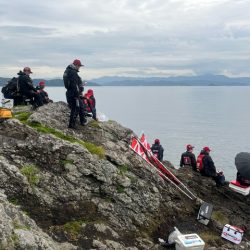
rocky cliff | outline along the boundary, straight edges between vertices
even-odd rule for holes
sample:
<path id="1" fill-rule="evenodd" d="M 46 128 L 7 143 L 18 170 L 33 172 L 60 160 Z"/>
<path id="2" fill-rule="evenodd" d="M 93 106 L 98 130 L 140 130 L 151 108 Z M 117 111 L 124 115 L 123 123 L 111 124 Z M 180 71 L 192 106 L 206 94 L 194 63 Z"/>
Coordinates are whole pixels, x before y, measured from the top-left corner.
<path id="1" fill-rule="evenodd" d="M 157 237 L 166 238 L 175 225 L 183 233 L 198 233 L 206 243 L 206 249 L 250 249 L 249 239 L 250 233 L 246 231 L 243 242 L 238 246 L 220 238 L 221 231 L 224 224 L 229 223 L 250 228 L 250 202 L 249 197 L 244 197 L 233 192 L 227 187 L 217 188 L 212 180 L 201 176 L 190 169 L 173 170 L 178 177 L 201 199 L 214 205 L 213 217 L 208 226 L 204 226 L 196 221 L 199 203 L 186 197 L 168 182 L 164 183 L 157 173 L 129 148 L 130 138 L 133 132 L 114 121 L 102 122 L 91 121 L 85 126 L 80 126 L 75 130 L 67 129 L 69 110 L 66 104 L 61 102 L 46 105 L 32 112 L 23 108 L 14 110 L 15 118 L 6 121 L 0 125 L 0 138 L 1 142 L 0 155 L 0 249 L 125 249 L 129 250 L 146 249 L 163 249 L 157 242 Z"/>

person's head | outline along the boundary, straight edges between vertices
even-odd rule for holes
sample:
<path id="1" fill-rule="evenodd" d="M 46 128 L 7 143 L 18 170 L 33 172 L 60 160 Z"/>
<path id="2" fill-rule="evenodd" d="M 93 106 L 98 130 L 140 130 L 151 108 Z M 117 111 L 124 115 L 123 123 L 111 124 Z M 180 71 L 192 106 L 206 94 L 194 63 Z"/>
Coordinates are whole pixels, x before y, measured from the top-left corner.
<path id="1" fill-rule="evenodd" d="M 192 151 L 194 147 L 195 146 L 193 146 L 190 144 L 189 143 L 186 147 L 187 151 Z"/>
<path id="2" fill-rule="evenodd" d="M 27 75 L 31 74 L 32 73 L 33 73 L 30 68 L 31 67 L 24 67 L 23 72 Z"/>
<path id="3" fill-rule="evenodd" d="M 40 89 L 41 87 L 41 89 L 45 88 L 45 82 L 44 81 L 40 81 L 38 85 Z"/>
<path id="4" fill-rule="evenodd" d="M 203 151 L 207 153 L 210 153 L 211 149 L 207 146 L 203 148 Z"/>
<path id="5" fill-rule="evenodd" d="M 73 65 L 77 68 L 75 69 L 79 70 L 81 66 L 84 66 L 79 59 L 75 59 L 73 62 Z"/>
<path id="6" fill-rule="evenodd" d="M 87 92 L 87 93 L 89 96 L 93 96 L 94 94 L 93 90 L 91 89 L 90 88 Z"/>
<path id="7" fill-rule="evenodd" d="M 155 143 L 154 141 L 155 144 L 160 144 L 160 140 L 159 139 L 155 139 Z"/>

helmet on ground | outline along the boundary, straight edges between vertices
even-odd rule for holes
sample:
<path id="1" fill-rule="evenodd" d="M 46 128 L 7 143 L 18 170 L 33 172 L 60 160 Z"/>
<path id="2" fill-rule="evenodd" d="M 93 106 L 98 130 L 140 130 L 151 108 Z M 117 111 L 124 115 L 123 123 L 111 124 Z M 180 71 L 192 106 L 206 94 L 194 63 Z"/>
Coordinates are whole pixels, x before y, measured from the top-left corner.
<path id="1" fill-rule="evenodd" d="M 193 146 L 190 144 L 189 143 L 186 147 L 187 150 L 191 150 L 195 147 Z"/>
<path id="2" fill-rule="evenodd" d="M 79 59 L 75 59 L 73 62 L 74 65 L 77 66 L 84 66 Z"/>
<path id="3" fill-rule="evenodd" d="M 160 144 L 160 140 L 159 139 L 155 139 L 155 144 Z"/>
<path id="4" fill-rule="evenodd" d="M 207 146 L 202 149 L 206 152 L 210 152 L 212 150 Z"/>
<path id="5" fill-rule="evenodd" d="M 33 73 L 30 68 L 31 67 L 24 67 L 23 72 Z"/>

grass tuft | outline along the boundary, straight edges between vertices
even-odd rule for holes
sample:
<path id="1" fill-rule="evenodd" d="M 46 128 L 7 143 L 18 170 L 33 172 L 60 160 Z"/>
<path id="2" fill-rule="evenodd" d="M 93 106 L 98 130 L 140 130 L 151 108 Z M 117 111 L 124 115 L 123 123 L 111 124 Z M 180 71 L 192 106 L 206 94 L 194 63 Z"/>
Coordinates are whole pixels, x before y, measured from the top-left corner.
<path id="1" fill-rule="evenodd" d="M 31 186 L 37 185 L 39 182 L 39 178 L 38 174 L 39 172 L 38 168 L 34 165 L 26 165 L 21 168 L 21 173 L 26 176 L 26 177 L 28 181 Z"/>
<path id="2" fill-rule="evenodd" d="M 14 117 L 24 123 L 27 123 L 28 118 L 29 118 L 32 113 L 33 112 L 29 112 L 25 111 L 27 112 L 16 112 L 14 115 Z"/>
<path id="3" fill-rule="evenodd" d="M 83 221 L 79 220 L 81 221 L 75 221 L 67 222 L 67 223 L 63 225 L 63 228 L 66 233 L 72 240 L 76 240 L 78 237 L 80 233 L 82 227 Z"/>

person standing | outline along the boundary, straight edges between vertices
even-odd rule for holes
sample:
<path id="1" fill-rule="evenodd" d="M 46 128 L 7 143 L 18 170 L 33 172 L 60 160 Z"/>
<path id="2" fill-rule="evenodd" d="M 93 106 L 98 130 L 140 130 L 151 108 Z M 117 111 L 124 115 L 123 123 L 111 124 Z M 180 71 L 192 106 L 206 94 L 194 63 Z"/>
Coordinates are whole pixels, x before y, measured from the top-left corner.
<path id="1" fill-rule="evenodd" d="M 27 98 L 29 98 L 31 99 L 31 103 L 34 107 L 38 107 L 43 105 L 42 99 L 40 95 L 37 91 L 33 84 L 33 82 L 31 78 L 30 79 L 30 74 L 32 74 L 33 73 L 30 68 L 31 67 L 25 67 L 23 70 L 18 73 L 19 76 L 18 80 L 19 90 L 21 95 Z"/>
<path id="2" fill-rule="evenodd" d="M 191 166 L 194 171 L 197 171 L 196 157 L 195 156 L 193 153 L 193 148 L 195 147 L 190 144 L 189 143 L 186 147 L 186 152 L 185 152 L 181 155 L 180 166 L 180 167 L 187 166 Z"/>
<path id="3" fill-rule="evenodd" d="M 163 160 L 163 155 L 164 149 L 160 143 L 160 140 L 159 139 L 155 139 L 154 143 L 151 148 L 152 153 L 158 158 L 158 160 L 162 162 Z"/>
<path id="4" fill-rule="evenodd" d="M 71 110 L 70 115 L 68 128 L 73 128 L 73 130 L 76 126 L 76 119 L 79 114 L 81 126 L 82 125 L 86 125 L 86 120 L 84 112 L 84 105 L 81 99 L 82 97 L 82 93 L 84 89 L 83 83 L 79 75 L 78 74 L 80 67 L 84 66 L 79 59 L 75 59 L 72 64 L 68 65 L 65 71 L 64 72 L 63 77 L 65 88 L 67 89 L 66 94 L 67 101 Z"/>

